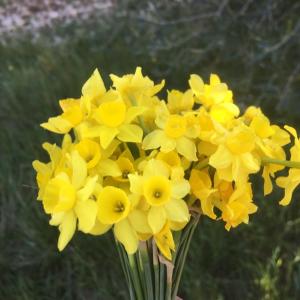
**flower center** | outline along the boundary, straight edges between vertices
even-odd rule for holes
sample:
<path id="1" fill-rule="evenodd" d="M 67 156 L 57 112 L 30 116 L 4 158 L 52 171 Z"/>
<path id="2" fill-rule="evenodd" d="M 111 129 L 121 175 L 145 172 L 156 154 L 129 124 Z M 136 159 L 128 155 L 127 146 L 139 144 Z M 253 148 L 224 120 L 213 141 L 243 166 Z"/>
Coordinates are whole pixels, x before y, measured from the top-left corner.
<path id="1" fill-rule="evenodd" d="M 155 191 L 153 195 L 155 198 L 160 198 L 162 195 L 160 191 Z"/>
<path id="2" fill-rule="evenodd" d="M 115 224 L 127 217 L 130 209 L 130 202 L 126 194 L 122 189 L 111 186 L 106 186 L 101 191 L 97 200 L 98 206 L 98 220 L 104 224 Z"/>
<path id="3" fill-rule="evenodd" d="M 118 201 L 115 205 L 115 210 L 114 208 L 115 212 L 119 212 L 119 213 L 124 211 L 125 209 L 125 208 L 124 204 L 120 201 Z"/>
<path id="4" fill-rule="evenodd" d="M 170 182 L 166 177 L 162 176 L 151 176 L 144 184 L 144 188 L 143 186 L 144 194 L 146 200 L 150 205 L 157 206 L 163 205 L 169 201 L 171 196 L 171 186 Z"/>

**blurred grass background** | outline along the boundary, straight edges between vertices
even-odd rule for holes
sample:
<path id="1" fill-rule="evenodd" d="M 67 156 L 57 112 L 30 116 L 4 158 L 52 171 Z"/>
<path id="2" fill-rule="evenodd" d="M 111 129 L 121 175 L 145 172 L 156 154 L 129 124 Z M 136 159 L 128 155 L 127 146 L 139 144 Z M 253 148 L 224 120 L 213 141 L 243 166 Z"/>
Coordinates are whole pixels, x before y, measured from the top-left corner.
<path id="1" fill-rule="evenodd" d="M 36 198 L 35 181 L 31 163 L 35 158 L 46 159 L 40 145 L 43 141 L 59 142 L 58 138 L 40 128 L 39 124 L 58 112 L 58 99 L 79 96 L 82 84 L 97 66 L 107 81 L 109 73 L 121 74 L 132 72 L 138 64 L 143 67 L 144 72 L 157 82 L 166 77 L 168 89 L 175 88 L 186 89 L 189 73 L 197 73 L 207 79 L 211 72 L 217 73 L 232 88 L 237 103 L 243 108 L 250 104 L 259 105 L 275 124 L 294 124 L 300 133 L 300 2 L 291 0 L 231 1 L 206 0 L 148 1 L 112 1 L 112 8 L 100 17 L 87 20 L 78 19 L 66 25 L 61 23 L 41 29 L 38 36 L 20 30 L 14 34 L 1 36 L 0 49 L 0 272 L 0 300 L 25 299 L 128 299 L 126 287 L 112 239 L 109 235 L 97 238 L 78 233 L 63 253 L 57 253 L 57 229 L 48 225 L 48 220 Z M 264 198 L 261 189 L 262 182 L 257 180 L 255 199 L 260 211 L 251 218 L 251 223 L 226 233 L 223 224 L 203 218 L 192 244 L 179 295 L 185 299 L 265 299 L 300 299 L 300 208 L 299 193 L 294 195 L 293 203 L 288 207 L 279 207 L 278 201 L 282 195 L 277 189 L 272 196 Z M 2 11 L 6 4 L 14 1 L 1 1 Z"/>

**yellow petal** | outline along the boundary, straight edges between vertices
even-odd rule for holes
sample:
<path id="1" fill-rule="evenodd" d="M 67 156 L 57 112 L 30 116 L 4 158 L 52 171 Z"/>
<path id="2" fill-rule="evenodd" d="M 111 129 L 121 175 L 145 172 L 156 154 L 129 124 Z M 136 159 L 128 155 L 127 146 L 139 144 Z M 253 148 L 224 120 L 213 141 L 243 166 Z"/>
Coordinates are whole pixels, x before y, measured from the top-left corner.
<path id="1" fill-rule="evenodd" d="M 146 150 L 159 148 L 164 138 L 164 134 L 162 130 L 158 129 L 156 129 L 150 133 L 144 138 L 142 147 Z"/>
<path id="2" fill-rule="evenodd" d="M 73 126 L 70 122 L 64 119 L 60 116 L 55 117 L 49 118 L 47 123 L 42 123 L 41 126 L 42 127 L 50 131 L 61 134 L 64 134 L 70 131 Z"/>
<path id="3" fill-rule="evenodd" d="M 87 200 L 91 195 L 93 192 L 95 188 L 96 183 L 98 179 L 98 175 L 96 175 L 96 176 L 88 178 L 84 187 L 77 192 L 77 199 L 83 201 Z"/>
<path id="4" fill-rule="evenodd" d="M 189 193 L 190 189 L 190 185 L 188 181 L 184 179 L 180 180 L 178 180 L 172 181 L 172 197 L 179 199 L 181 199 L 183 198 Z"/>
<path id="5" fill-rule="evenodd" d="M 52 226 L 58 226 L 62 223 L 65 213 L 63 212 L 59 212 L 61 213 L 55 213 L 51 215 L 51 219 L 49 220 L 49 224 Z"/>
<path id="6" fill-rule="evenodd" d="M 111 227 L 111 225 L 103 224 L 102 224 L 97 218 L 93 227 L 88 233 L 94 235 L 101 235 L 107 232 Z"/>
<path id="7" fill-rule="evenodd" d="M 130 184 L 130 191 L 135 194 L 142 195 L 143 193 L 143 177 L 138 175 L 133 174 L 129 174 L 128 176 Z"/>
<path id="8" fill-rule="evenodd" d="M 221 83 L 219 76 L 216 74 L 210 74 L 210 84 L 212 85 L 216 85 Z"/>
<path id="9" fill-rule="evenodd" d="M 136 252 L 138 247 L 138 238 L 137 234 L 130 224 L 128 220 L 126 219 L 120 222 L 114 226 L 114 233 L 117 240 L 122 243 L 126 250 L 128 254 L 132 254 Z"/>
<path id="10" fill-rule="evenodd" d="M 78 229 L 85 233 L 87 233 L 94 227 L 96 219 L 98 207 L 95 201 L 93 200 L 88 199 L 84 201 L 78 201 L 75 207 L 75 212 L 77 216 L 78 220 Z"/>
<path id="11" fill-rule="evenodd" d="M 138 233 L 147 234 L 152 232 L 150 227 L 147 221 L 147 216 L 146 212 L 139 210 L 135 209 L 133 210 L 132 210 L 128 217 L 130 222 L 132 226 Z"/>
<path id="12" fill-rule="evenodd" d="M 124 124 L 119 127 L 119 132 L 117 136 L 121 141 L 126 142 L 141 143 L 143 135 L 143 130 L 138 126 L 134 124 Z"/>
<path id="13" fill-rule="evenodd" d="M 122 173 L 116 161 L 114 161 L 110 159 L 100 160 L 98 167 L 99 172 L 101 175 L 102 176 L 106 176 L 117 177 L 122 175 Z"/>
<path id="14" fill-rule="evenodd" d="M 89 98 L 94 100 L 95 99 L 100 98 L 106 91 L 103 81 L 98 70 L 99 69 L 95 69 L 93 73 L 90 78 L 86 81 L 82 88 L 82 95 Z"/>
<path id="15" fill-rule="evenodd" d="M 100 142 L 101 146 L 105 149 L 108 148 L 108 147 L 119 132 L 120 131 L 116 128 L 113 128 L 102 126 L 100 132 Z"/>
<path id="16" fill-rule="evenodd" d="M 189 84 L 194 94 L 198 97 L 202 95 L 204 91 L 204 83 L 201 77 L 195 74 L 192 74 L 190 75 Z"/>
<path id="17" fill-rule="evenodd" d="M 148 214 L 148 223 L 154 234 L 158 233 L 163 227 L 165 225 L 166 221 L 166 213 L 164 208 L 163 207 L 159 207 L 153 206 L 155 207 L 151 207 Z"/>
<path id="18" fill-rule="evenodd" d="M 222 145 L 220 145 L 215 153 L 210 157 L 209 162 L 210 165 L 217 169 L 223 169 L 229 167 L 232 162 L 232 157 L 228 150 Z"/>
<path id="19" fill-rule="evenodd" d="M 151 159 L 146 165 L 143 171 L 143 173 L 145 177 L 154 176 L 163 176 L 168 178 L 170 174 L 170 170 L 168 166 L 164 161 L 153 159 Z"/>
<path id="20" fill-rule="evenodd" d="M 182 155 L 186 158 L 191 161 L 195 161 L 197 160 L 196 151 L 197 153 L 196 147 L 194 142 L 185 137 L 182 137 L 176 140 L 176 149 L 178 152 L 178 153 Z"/>
<path id="21" fill-rule="evenodd" d="M 64 215 L 64 217 L 60 225 L 59 226 L 60 233 L 58 241 L 58 247 L 59 251 L 61 251 L 65 248 L 68 243 L 72 238 L 75 232 L 76 228 L 76 219 L 75 215 L 73 211 L 70 211 Z"/>
<path id="22" fill-rule="evenodd" d="M 188 221 L 190 216 L 189 213 L 187 205 L 185 201 L 180 199 L 174 199 L 165 204 L 165 208 L 168 220 L 174 221 L 177 222 L 186 222 Z"/>
<path id="23" fill-rule="evenodd" d="M 168 137 L 164 134 L 162 142 L 161 141 L 161 146 L 160 151 L 164 152 L 165 153 L 173 151 L 176 147 L 176 140 Z"/>
<path id="24" fill-rule="evenodd" d="M 76 189 L 78 189 L 83 185 L 87 175 L 87 167 L 86 163 L 76 150 L 71 153 L 72 174 L 72 183 Z"/>
<path id="25" fill-rule="evenodd" d="M 125 123 L 130 123 L 138 116 L 142 114 L 149 109 L 147 107 L 139 106 L 131 106 L 127 111 L 126 116 Z"/>

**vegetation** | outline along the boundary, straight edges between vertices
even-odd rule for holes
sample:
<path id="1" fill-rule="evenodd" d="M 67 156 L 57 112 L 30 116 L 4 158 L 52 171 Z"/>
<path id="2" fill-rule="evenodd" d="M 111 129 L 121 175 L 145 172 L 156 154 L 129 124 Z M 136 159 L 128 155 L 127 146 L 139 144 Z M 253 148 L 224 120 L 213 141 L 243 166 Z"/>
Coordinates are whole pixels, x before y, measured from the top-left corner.
<path id="1" fill-rule="evenodd" d="M 230 86 L 238 103 L 260 105 L 266 114 L 277 123 L 290 123 L 300 130 L 299 100 L 300 90 L 300 3 L 292 0 L 233 1 L 198 1 L 194 0 L 176 1 L 125 1 L 114 5 L 111 11 L 100 18 L 83 22 L 79 20 L 68 25 L 58 24 L 54 27 L 44 29 L 37 37 L 27 32 L 1 38 L 0 53 L 0 281 L 0 299 L 127 299 L 127 294 L 125 282 L 111 236 L 96 238 L 78 234 L 63 253 L 58 253 L 56 246 L 57 233 L 55 228 L 49 227 L 41 206 L 36 200 L 34 172 L 30 163 L 36 158 L 45 158 L 40 145 L 45 139 L 54 141 L 53 136 L 40 128 L 39 124 L 58 112 L 57 99 L 79 96 L 82 84 L 97 66 L 104 75 L 133 72 L 137 65 L 143 66 L 144 72 L 155 79 L 167 78 L 168 86 L 186 88 L 187 75 L 194 72 L 206 78 L 212 72 L 219 74 Z M 258 181 L 255 188 L 259 211 L 249 223 L 227 233 L 222 224 L 203 218 L 193 240 L 180 292 L 183 299 L 300 299 L 300 210 L 299 193 L 294 195 L 293 203 L 286 208 L 278 207 L 280 192 L 275 196 L 264 198 L 261 189 L 262 183 Z"/>

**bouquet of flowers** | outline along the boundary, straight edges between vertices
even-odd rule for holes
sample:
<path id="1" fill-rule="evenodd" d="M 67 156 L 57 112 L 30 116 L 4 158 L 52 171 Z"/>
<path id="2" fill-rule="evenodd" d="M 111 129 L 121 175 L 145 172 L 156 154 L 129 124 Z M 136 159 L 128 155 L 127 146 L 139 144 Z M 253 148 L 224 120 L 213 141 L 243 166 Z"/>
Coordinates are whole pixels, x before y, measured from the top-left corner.
<path id="1" fill-rule="evenodd" d="M 50 215 L 50 224 L 59 228 L 58 248 L 61 252 L 71 240 L 76 230 L 95 236 L 105 234 L 112 229 L 129 290 L 131 299 L 175 299 L 190 243 L 201 214 L 217 221 L 223 221 L 227 231 L 249 221 L 249 216 L 257 211 L 257 206 L 253 201 L 250 174 L 260 173 L 264 180 L 264 195 L 271 194 L 274 182 L 284 190 L 284 197 L 278 204 L 289 205 L 294 190 L 300 182 L 300 143 L 295 129 L 289 126 L 280 127 L 272 124 L 258 107 L 250 106 L 241 114 L 238 106 L 234 103 L 232 91 L 214 73 L 207 84 L 198 75 L 192 74 L 188 82 L 189 88 L 185 91 L 169 90 L 164 101 L 157 94 L 164 88 L 165 81 L 156 84 L 137 67 L 135 73 L 122 76 L 110 75 L 112 86 L 107 90 L 97 68 L 82 88 L 82 96 L 77 99 L 71 98 L 60 100 L 61 114 L 40 125 L 44 128 L 63 136 L 61 146 L 44 142 L 43 147 L 49 154 L 50 161 L 46 163 L 37 160 L 33 162 L 39 189 L 38 198 L 42 203 L 45 213 Z M 275 178 L 275 173 L 289 167 L 288 176 Z M 293 144 L 290 149 L 290 159 L 286 160 L 286 146 L 292 140 Z"/>

